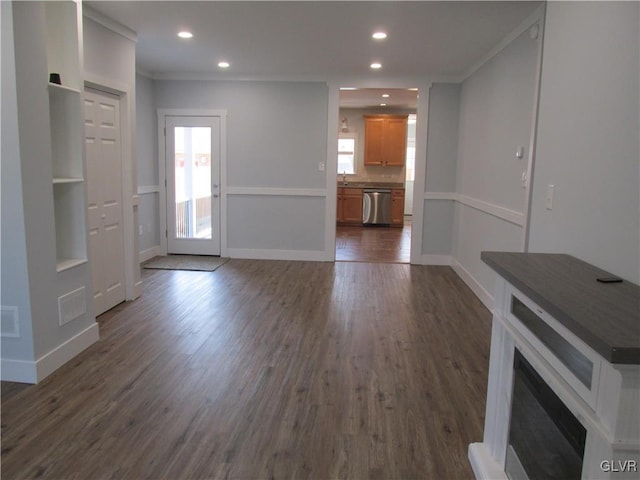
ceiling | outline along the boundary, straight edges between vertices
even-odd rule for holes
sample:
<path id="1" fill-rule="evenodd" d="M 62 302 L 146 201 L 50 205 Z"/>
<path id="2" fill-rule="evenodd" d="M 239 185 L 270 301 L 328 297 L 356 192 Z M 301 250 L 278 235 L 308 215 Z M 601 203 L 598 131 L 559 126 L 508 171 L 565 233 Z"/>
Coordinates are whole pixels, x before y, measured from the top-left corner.
<path id="1" fill-rule="evenodd" d="M 493 2 L 465 1 L 255 1 L 84 1 L 88 7 L 137 32 L 136 61 L 138 70 L 156 78 L 198 78 L 324 80 L 335 78 L 399 78 L 432 76 L 458 78 L 474 65 L 535 10 L 540 2 L 514 1 Z M 373 40 L 371 34 L 382 29 L 389 35 L 385 40 Z M 194 37 L 186 40 L 176 37 L 179 30 L 190 30 Z M 217 63 L 224 60 L 230 63 L 229 69 L 220 69 Z M 382 68 L 373 71 L 369 65 L 375 61 L 382 63 Z"/>

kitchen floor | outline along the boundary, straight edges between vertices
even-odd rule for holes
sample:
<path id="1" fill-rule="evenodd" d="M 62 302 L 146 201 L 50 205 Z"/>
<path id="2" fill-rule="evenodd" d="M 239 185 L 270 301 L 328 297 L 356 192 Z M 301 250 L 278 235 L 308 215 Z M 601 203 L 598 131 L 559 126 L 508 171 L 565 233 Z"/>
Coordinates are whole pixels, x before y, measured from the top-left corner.
<path id="1" fill-rule="evenodd" d="M 410 263 L 411 223 L 410 217 L 405 220 L 404 228 L 375 226 L 364 227 L 360 226 L 337 226 L 336 233 L 336 261 L 366 262 L 377 263 Z"/>

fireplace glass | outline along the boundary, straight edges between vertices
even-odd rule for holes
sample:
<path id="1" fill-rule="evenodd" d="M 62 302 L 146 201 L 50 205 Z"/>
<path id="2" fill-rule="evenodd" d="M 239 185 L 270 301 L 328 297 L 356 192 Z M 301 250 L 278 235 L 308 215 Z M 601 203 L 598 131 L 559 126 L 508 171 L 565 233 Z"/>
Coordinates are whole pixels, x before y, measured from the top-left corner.
<path id="1" fill-rule="evenodd" d="M 570 411 L 517 349 L 515 349 L 514 362 L 514 380 L 511 417 L 505 469 L 510 480 L 533 479 L 559 479 L 568 480 L 581 478 L 586 434 L 585 428 Z"/>

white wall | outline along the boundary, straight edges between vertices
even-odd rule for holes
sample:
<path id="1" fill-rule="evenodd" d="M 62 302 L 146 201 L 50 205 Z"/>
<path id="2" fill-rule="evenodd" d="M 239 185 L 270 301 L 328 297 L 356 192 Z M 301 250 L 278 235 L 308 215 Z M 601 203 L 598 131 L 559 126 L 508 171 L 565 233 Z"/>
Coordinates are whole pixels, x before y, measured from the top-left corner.
<path id="1" fill-rule="evenodd" d="M 541 38 L 532 39 L 527 29 L 463 82 L 460 95 L 458 154 L 456 177 L 457 200 L 454 231 L 453 268 L 465 279 L 485 303 L 489 303 L 494 292 L 495 274 L 479 259 L 482 250 L 522 251 L 524 246 L 524 218 L 526 190 L 521 185 L 521 175 L 528 167 L 529 146 L 534 115 L 538 49 Z M 524 147 L 523 158 L 518 159 L 515 154 L 518 147 Z"/>
<path id="2" fill-rule="evenodd" d="M 547 10 L 538 134 L 529 243 L 530 251 L 568 253 L 637 283 L 640 277 L 639 120 L 639 4 L 635 2 L 549 2 Z M 549 184 L 556 185 L 552 211 L 545 209 L 546 189 Z"/>
<path id="3" fill-rule="evenodd" d="M 427 151 L 427 161 L 425 179 L 425 188 L 427 195 L 424 201 L 423 241 L 422 252 L 424 263 L 449 263 L 452 251 L 456 181 L 456 171 L 458 136 L 460 88 L 459 84 L 441 84 L 437 83 L 432 85 L 429 94 L 429 109 Z M 447 195 L 429 196 L 434 193 Z"/>
<path id="4" fill-rule="evenodd" d="M 227 242 L 230 256 L 322 259 L 325 234 L 325 203 L 326 173 L 318 169 L 319 163 L 326 161 L 327 117 L 328 90 L 326 84 L 307 82 L 180 81 L 156 80 L 155 107 L 165 109 L 219 109 L 227 111 L 227 183 L 221 186 L 223 195 L 227 195 Z"/>
<path id="5" fill-rule="evenodd" d="M 16 140 L 18 136 L 18 115 L 17 111 L 12 2 L 0 2 L 1 26 L 1 99 L 2 111 L 0 179 L 1 183 L 1 238 L 0 245 L 1 281 L 0 285 L 2 312 L 2 338 L 1 347 L 2 357 L 26 361 L 34 359 L 34 353 L 27 261 L 20 159 L 20 145 Z M 13 335 L 16 330 L 18 335 Z"/>

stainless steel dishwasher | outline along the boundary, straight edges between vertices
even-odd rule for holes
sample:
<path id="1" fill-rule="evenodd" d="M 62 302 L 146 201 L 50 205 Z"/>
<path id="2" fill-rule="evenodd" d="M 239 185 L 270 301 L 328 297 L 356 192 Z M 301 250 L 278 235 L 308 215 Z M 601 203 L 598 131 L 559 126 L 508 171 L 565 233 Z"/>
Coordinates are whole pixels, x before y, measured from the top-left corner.
<path id="1" fill-rule="evenodd" d="M 363 190 L 363 225 L 390 225 L 391 221 L 391 189 L 384 189 L 372 188 Z"/>

